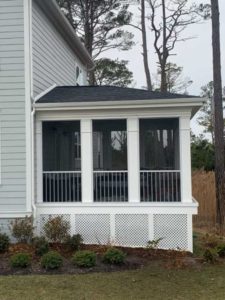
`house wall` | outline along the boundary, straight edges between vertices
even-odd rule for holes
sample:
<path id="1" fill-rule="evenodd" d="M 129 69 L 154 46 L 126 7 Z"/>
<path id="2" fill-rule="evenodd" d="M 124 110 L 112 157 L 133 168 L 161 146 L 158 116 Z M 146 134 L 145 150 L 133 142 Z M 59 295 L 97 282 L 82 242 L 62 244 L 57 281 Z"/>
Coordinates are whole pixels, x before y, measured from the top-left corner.
<path id="1" fill-rule="evenodd" d="M 85 68 L 78 59 L 71 48 L 44 13 L 33 0 L 32 15 L 32 31 L 33 29 L 32 38 L 33 64 L 33 95 L 36 96 L 50 87 L 54 84 L 59 85 L 75 85 L 78 83 L 80 85 L 86 84 L 86 72 Z M 82 69 L 82 73 L 78 81 L 76 81 L 76 67 L 78 66 Z"/>
<path id="2" fill-rule="evenodd" d="M 25 138 L 26 134 L 25 121 L 25 77 L 24 54 L 24 23 L 23 0 L 0 0 L 0 130 L 1 134 L 0 147 L 0 196 L 0 217 L 8 212 L 21 212 L 26 210 L 26 153 Z"/>

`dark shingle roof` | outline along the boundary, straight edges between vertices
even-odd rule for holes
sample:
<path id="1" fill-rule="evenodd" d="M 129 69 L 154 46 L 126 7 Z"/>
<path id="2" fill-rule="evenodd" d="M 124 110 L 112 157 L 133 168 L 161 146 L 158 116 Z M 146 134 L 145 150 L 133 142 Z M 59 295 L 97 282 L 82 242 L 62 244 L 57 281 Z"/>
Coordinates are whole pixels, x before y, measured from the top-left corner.
<path id="1" fill-rule="evenodd" d="M 83 102 L 111 101 L 141 100 L 165 99 L 184 98 L 198 98 L 195 96 L 183 95 L 179 94 L 167 93 L 149 91 L 141 89 L 128 88 L 124 88 L 111 86 L 60 86 L 62 87 L 57 87 L 39 99 L 36 103 L 46 103 Z"/>

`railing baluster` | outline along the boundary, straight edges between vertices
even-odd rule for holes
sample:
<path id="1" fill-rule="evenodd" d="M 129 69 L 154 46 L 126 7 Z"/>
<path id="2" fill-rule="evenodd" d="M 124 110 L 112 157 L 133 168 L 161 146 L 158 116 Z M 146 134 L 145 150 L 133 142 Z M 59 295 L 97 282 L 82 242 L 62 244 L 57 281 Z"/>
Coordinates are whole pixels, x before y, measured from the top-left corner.
<path id="1" fill-rule="evenodd" d="M 178 199 L 178 182 L 177 177 L 178 173 L 176 171 L 176 201 L 180 201 Z"/>
<path id="2" fill-rule="evenodd" d="M 159 172 L 159 201 L 162 202 L 161 195 L 161 172 Z"/>
<path id="3" fill-rule="evenodd" d="M 174 202 L 174 181 L 173 174 L 174 174 L 172 171 L 171 175 L 172 189 L 172 202 Z"/>
<path id="4" fill-rule="evenodd" d="M 108 177 L 107 175 L 108 179 L 107 178 L 108 181 L 107 182 L 109 183 L 107 184 L 108 186 L 108 201 L 111 201 L 110 194 L 110 175 L 111 174 L 107 173 Z"/>
<path id="5" fill-rule="evenodd" d="M 165 171 L 158 170 L 160 171 L 140 171 L 140 190 L 141 202 L 179 202 L 181 201 L 180 196 L 180 171 L 173 170 L 169 171 L 165 170 Z"/>

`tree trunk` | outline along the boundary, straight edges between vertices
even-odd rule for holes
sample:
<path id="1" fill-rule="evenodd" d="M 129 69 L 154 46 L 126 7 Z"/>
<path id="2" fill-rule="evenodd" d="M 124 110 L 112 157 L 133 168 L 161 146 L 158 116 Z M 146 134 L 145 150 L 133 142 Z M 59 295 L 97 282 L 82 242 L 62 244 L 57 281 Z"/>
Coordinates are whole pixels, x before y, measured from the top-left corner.
<path id="1" fill-rule="evenodd" d="M 145 73 L 146 75 L 147 89 L 151 91 L 152 89 L 152 85 L 151 78 L 148 61 L 148 56 L 147 43 L 146 32 L 145 15 L 145 0 L 141 0 L 141 23 L 142 33 L 143 51 L 143 57 Z"/>
<path id="2" fill-rule="evenodd" d="M 161 92 L 166 92 L 168 91 L 167 80 L 166 68 L 166 64 L 163 62 L 162 62 L 160 67 L 161 69 L 161 86 L 160 88 Z"/>
<path id="3" fill-rule="evenodd" d="M 162 7 L 163 25 L 163 51 L 161 61 L 161 92 L 167 92 L 167 83 L 166 66 L 168 56 L 168 52 L 166 44 L 166 13 L 165 0 L 162 0 Z"/>
<path id="4" fill-rule="evenodd" d="M 224 130 L 223 115 L 222 87 L 221 70 L 221 64 L 220 41 L 220 22 L 219 5 L 218 0 L 211 0 L 212 20 L 212 37 L 213 59 L 214 95 L 214 118 L 215 144 L 215 170 L 216 188 L 216 192 L 217 214 L 216 219 L 221 231 L 224 229 L 225 218 L 225 208 L 224 201 L 225 203 L 224 174 L 224 166 L 225 162 L 224 155 L 224 141 L 223 134 Z"/>

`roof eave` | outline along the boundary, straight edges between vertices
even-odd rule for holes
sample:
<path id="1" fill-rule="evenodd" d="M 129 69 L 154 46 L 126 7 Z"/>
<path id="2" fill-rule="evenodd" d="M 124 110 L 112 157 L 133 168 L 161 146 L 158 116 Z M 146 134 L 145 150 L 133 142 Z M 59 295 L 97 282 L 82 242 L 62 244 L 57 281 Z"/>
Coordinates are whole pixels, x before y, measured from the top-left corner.
<path id="1" fill-rule="evenodd" d="M 53 19 L 54 22 L 55 20 L 55 25 L 59 31 L 64 37 L 74 52 L 84 65 L 86 65 L 89 69 L 93 67 L 94 63 L 89 53 L 76 34 L 74 30 L 55 1 L 51 0 L 46 1 L 40 0 L 34 0 L 44 12 L 46 14 L 50 15 Z"/>
<path id="2" fill-rule="evenodd" d="M 41 103 L 35 102 L 34 106 L 37 111 L 47 111 L 52 110 L 50 111 L 59 110 L 92 110 L 120 108 L 151 108 L 174 107 L 189 107 L 192 111 L 192 118 L 204 103 L 204 98 L 175 98 L 173 99 L 162 99 L 140 100 L 133 100 L 111 101 L 102 101 L 68 102 L 46 103 Z"/>

